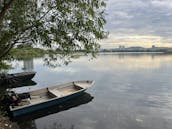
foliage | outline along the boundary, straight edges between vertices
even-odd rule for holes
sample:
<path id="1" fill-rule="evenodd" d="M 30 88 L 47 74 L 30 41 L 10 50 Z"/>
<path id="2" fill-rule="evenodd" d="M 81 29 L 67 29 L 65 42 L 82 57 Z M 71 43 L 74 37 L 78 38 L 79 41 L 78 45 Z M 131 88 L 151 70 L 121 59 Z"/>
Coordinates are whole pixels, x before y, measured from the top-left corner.
<path id="1" fill-rule="evenodd" d="M 0 72 L 3 68 L 3 70 L 6 70 L 12 67 L 12 66 L 3 61 L 0 61 Z"/>
<path id="2" fill-rule="evenodd" d="M 106 22 L 104 17 L 105 7 L 105 0 L 53 0 L 49 1 L 45 0 L 40 1 L 36 0 L 0 0 L 0 13 L 5 12 L 4 15 L 0 15 L 0 57 L 6 56 L 13 47 L 17 44 L 22 44 L 29 43 L 37 46 L 43 48 L 50 49 L 53 51 L 60 50 L 62 55 L 67 56 L 81 49 L 84 53 L 90 53 L 94 55 L 99 49 L 99 45 L 96 41 L 105 37 L 106 37 L 106 33 L 104 30 L 104 25 Z"/>
<path id="3" fill-rule="evenodd" d="M 46 54 L 47 54 L 49 53 L 45 50 L 38 48 L 15 48 L 11 50 L 11 55 L 12 59 L 22 60 L 25 59 L 29 59 L 42 57 Z"/>

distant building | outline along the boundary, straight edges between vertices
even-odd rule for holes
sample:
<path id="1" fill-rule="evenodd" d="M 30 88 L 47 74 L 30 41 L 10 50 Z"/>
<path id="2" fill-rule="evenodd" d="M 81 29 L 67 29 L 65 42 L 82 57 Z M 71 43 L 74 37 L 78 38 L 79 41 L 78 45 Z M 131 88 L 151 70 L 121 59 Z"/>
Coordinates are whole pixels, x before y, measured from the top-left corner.
<path id="1" fill-rule="evenodd" d="M 124 50 L 125 48 L 125 46 L 123 45 L 119 45 L 119 50 Z"/>
<path id="2" fill-rule="evenodd" d="M 152 45 L 152 48 L 155 48 L 155 45 Z"/>

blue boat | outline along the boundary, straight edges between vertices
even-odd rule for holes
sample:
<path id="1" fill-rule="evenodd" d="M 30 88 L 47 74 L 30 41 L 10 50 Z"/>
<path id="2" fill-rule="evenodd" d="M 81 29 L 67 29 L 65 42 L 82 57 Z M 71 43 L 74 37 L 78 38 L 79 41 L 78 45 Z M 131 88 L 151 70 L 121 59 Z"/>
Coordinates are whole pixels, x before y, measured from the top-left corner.
<path id="1" fill-rule="evenodd" d="M 20 101 L 17 105 L 14 104 L 9 106 L 10 111 L 13 117 L 15 117 L 33 112 L 38 110 L 47 108 L 54 105 L 62 103 L 68 100 L 80 95 L 87 89 L 93 85 L 94 81 L 86 80 L 84 81 L 78 81 L 70 82 L 65 84 L 49 87 L 33 91 L 26 93 L 21 93 L 17 95 L 20 96 L 23 94 L 28 96 L 30 97 L 26 97 Z"/>
<path id="2" fill-rule="evenodd" d="M 38 119 L 46 116 L 49 115 L 61 112 L 68 110 L 72 108 L 75 108 L 81 105 L 82 105 L 86 104 L 90 102 L 95 98 L 88 93 L 85 92 L 80 95 L 81 96 L 76 97 L 73 99 L 68 100 L 60 104 L 55 105 L 44 109 L 40 110 L 27 114 L 21 116 L 21 115 L 18 117 L 14 117 L 10 120 L 17 122 L 16 121 L 20 123 L 22 122 L 22 123 L 27 120 L 27 121 L 30 120 Z"/>

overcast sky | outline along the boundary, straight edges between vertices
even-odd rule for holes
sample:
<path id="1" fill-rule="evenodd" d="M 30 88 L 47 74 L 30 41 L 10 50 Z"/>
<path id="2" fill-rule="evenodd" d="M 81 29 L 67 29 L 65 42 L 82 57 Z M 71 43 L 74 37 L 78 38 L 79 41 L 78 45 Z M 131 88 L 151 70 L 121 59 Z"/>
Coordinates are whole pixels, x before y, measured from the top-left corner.
<path id="1" fill-rule="evenodd" d="M 118 46 L 122 44 L 126 46 L 143 46 L 148 47 L 153 45 L 151 44 L 154 44 L 158 46 L 172 46 L 172 0 L 107 0 L 107 6 L 106 13 L 107 13 L 106 17 L 107 23 L 105 28 L 110 32 L 108 39 L 102 41 L 103 46 L 108 47 Z"/>

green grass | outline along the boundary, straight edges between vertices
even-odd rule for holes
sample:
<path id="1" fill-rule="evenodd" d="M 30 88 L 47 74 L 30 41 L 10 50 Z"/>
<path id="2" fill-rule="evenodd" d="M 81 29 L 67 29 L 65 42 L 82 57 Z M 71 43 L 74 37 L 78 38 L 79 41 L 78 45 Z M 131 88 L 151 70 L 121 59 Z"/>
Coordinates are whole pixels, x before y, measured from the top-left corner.
<path id="1" fill-rule="evenodd" d="M 37 58 L 42 57 L 49 52 L 46 52 L 48 51 L 38 48 L 27 47 L 25 48 L 15 48 L 11 51 L 11 55 L 13 59 L 21 60 L 26 59 Z"/>

